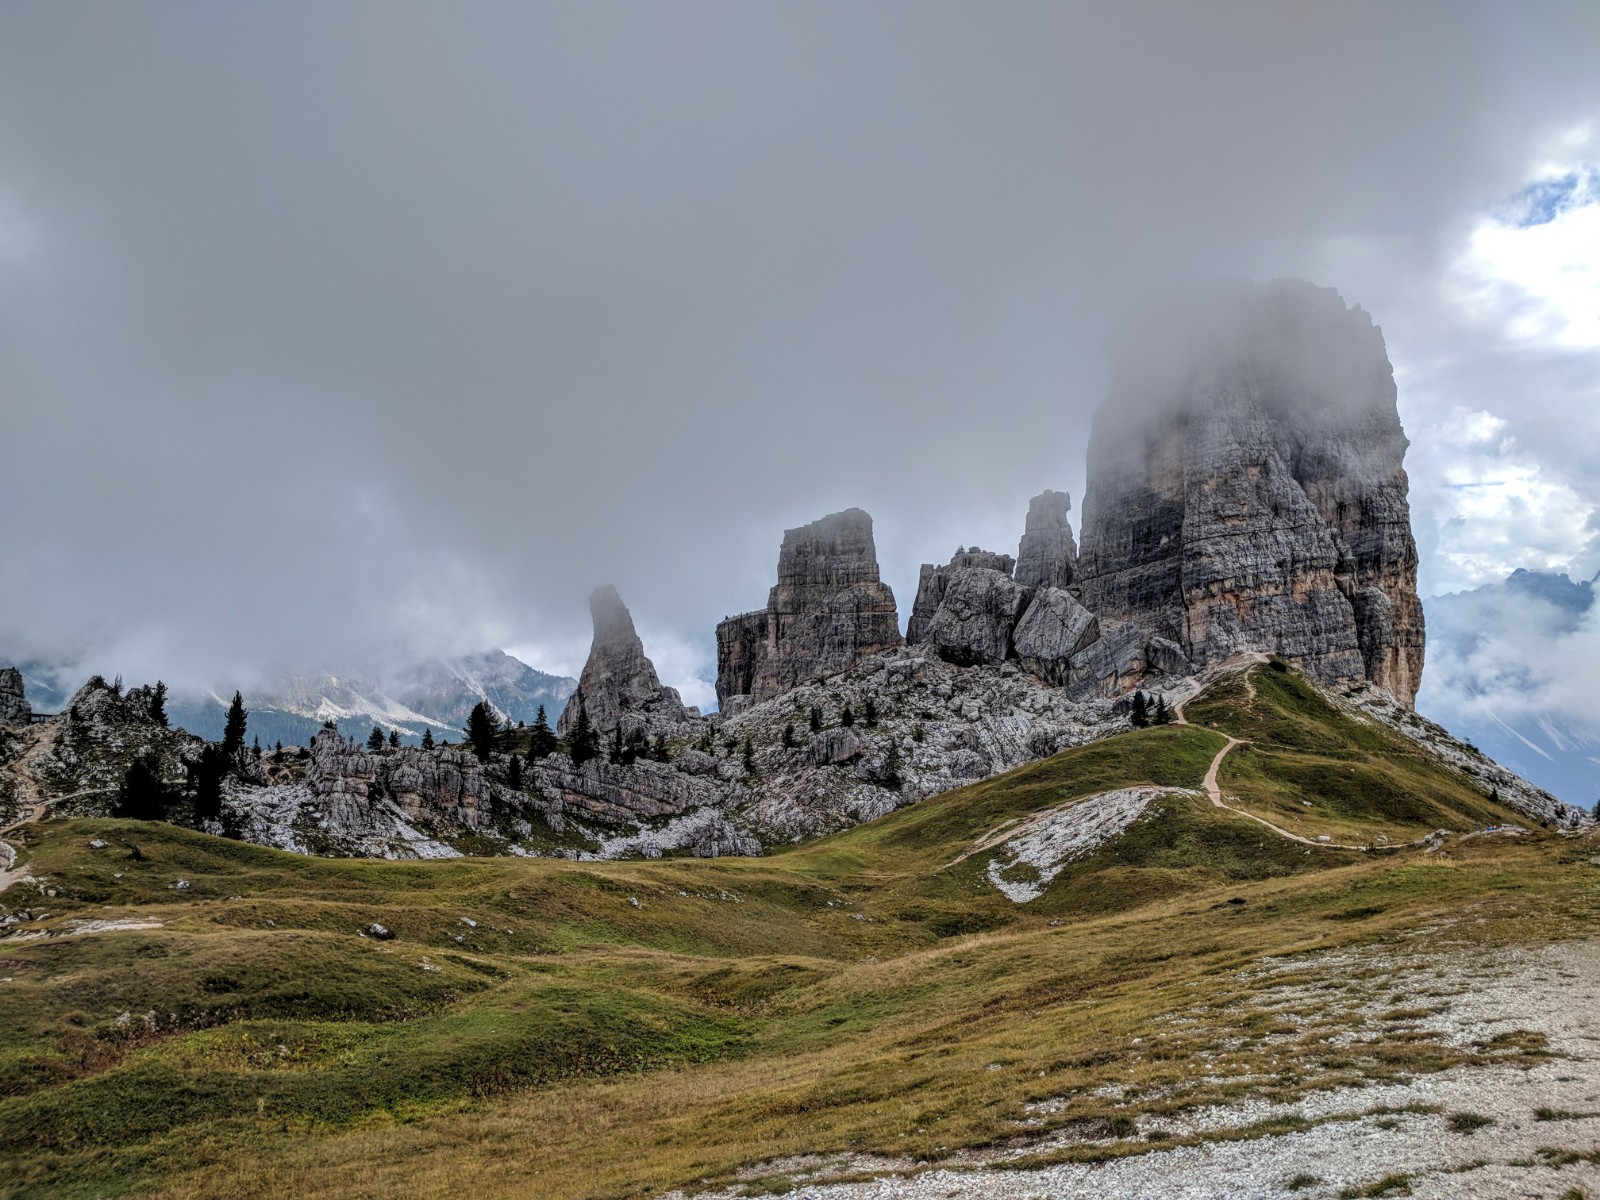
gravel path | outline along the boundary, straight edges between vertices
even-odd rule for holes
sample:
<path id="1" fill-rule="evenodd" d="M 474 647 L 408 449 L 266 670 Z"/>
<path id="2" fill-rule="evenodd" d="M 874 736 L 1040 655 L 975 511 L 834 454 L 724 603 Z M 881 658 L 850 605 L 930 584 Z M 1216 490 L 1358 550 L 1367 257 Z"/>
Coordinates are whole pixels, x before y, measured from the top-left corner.
<path id="1" fill-rule="evenodd" d="M 879 1171 L 872 1181 L 838 1184 L 802 1183 L 792 1195 L 813 1200 L 1138 1200 L 1325 1200 L 1346 1195 L 1408 1195 L 1423 1200 L 1500 1200 L 1511 1197 L 1600 1200 L 1600 940 L 1496 954 L 1492 962 L 1471 954 L 1421 955 L 1389 962 L 1417 994 L 1454 994 L 1417 1026 L 1461 1046 L 1514 1030 L 1545 1034 L 1551 1057 L 1530 1069 L 1507 1065 L 1465 1066 L 1399 1083 L 1316 1092 L 1289 1106 L 1258 1100 L 1189 1112 L 1169 1129 L 1219 1139 L 1095 1164 L 1075 1163 L 1028 1170 L 1004 1169 L 1001 1158 L 1050 1149 L 1051 1134 L 1025 1149 L 967 1155 L 970 1169 L 931 1169 L 855 1156 L 820 1156 L 764 1166 L 790 1170 L 797 1180 Z M 1284 1114 L 1313 1123 L 1294 1132 L 1228 1141 L 1229 1133 Z M 1260 969 L 1294 974 L 1309 966 L 1337 972 L 1352 966 L 1330 957 L 1265 962 Z M 1450 1119 L 1465 1113 L 1493 1121 L 1467 1132 Z M 1361 961 L 1369 965 L 1383 951 L 1369 951 Z M 1421 1105 L 1432 1112 L 1394 1112 Z M 742 1191 L 713 1193 L 729 1200 Z M 1584 1154 L 1594 1161 L 1563 1161 Z"/>

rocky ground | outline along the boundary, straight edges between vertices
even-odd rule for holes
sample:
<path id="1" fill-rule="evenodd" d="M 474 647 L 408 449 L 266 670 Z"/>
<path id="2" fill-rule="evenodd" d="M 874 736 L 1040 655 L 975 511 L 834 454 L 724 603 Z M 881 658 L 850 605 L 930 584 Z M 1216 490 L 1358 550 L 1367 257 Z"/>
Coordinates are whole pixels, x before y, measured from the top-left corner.
<path id="1" fill-rule="evenodd" d="M 1600 941 L 1588 940 L 1498 954 L 1491 965 L 1474 952 L 1436 952 L 1428 932 L 1393 950 L 1365 949 L 1260 961 L 1254 972 L 1268 983 L 1253 1002 L 1296 1023 L 1310 1004 L 1335 1010 L 1340 1021 L 1317 1036 L 1335 1046 L 1363 1042 L 1398 1010 L 1405 1012 L 1403 1032 L 1469 1051 L 1500 1041 L 1540 1045 L 1538 1065 L 1508 1065 L 1471 1059 L 1461 1066 L 1399 1082 L 1313 1091 L 1295 1104 L 1276 1104 L 1250 1097 L 1182 1112 L 1143 1133 L 1192 1143 L 1093 1162 L 1078 1161 L 1031 1168 L 1024 1162 L 1086 1145 L 1081 1131 L 1015 1139 L 1001 1149 L 971 1151 L 942 1166 L 858 1156 L 815 1156 L 765 1163 L 747 1172 L 749 1178 L 789 1177 L 800 1200 L 1070 1200 L 1159 1197 L 1187 1200 L 1274 1200 L 1407 1195 L 1428 1200 L 1519 1197 L 1575 1200 L 1600 1194 Z M 1172 1025 L 1198 1025 L 1215 1018 L 1201 1010 L 1171 1014 Z M 710 1193 L 731 1200 L 742 1190 Z M 1226 1072 L 1204 1084 L 1228 1083 Z"/>

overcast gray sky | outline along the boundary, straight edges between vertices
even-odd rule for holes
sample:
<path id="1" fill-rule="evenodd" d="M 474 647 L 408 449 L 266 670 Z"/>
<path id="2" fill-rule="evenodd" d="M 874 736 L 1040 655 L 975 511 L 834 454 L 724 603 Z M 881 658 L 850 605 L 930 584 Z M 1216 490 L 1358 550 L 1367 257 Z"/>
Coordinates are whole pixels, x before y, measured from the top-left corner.
<path id="1" fill-rule="evenodd" d="M 1039 3 L 102 4 L 17 1 L 0 8 L 0 631 L 13 653 L 89 654 L 98 669 L 227 687 L 271 665 L 314 665 L 498 646 L 574 674 L 589 641 L 585 595 L 599 581 L 620 587 L 667 679 L 706 700 L 718 618 L 763 603 L 783 528 L 856 503 L 874 514 L 885 574 L 908 609 L 918 564 L 970 543 L 1013 549 L 1029 496 L 1048 486 L 1081 495 L 1087 422 L 1104 388 L 1106 329 L 1152 289 L 1193 274 L 1300 275 L 1335 286 L 1383 325 L 1398 370 L 1426 592 L 1466 587 L 1517 566 L 1600 567 L 1600 4 Z"/>

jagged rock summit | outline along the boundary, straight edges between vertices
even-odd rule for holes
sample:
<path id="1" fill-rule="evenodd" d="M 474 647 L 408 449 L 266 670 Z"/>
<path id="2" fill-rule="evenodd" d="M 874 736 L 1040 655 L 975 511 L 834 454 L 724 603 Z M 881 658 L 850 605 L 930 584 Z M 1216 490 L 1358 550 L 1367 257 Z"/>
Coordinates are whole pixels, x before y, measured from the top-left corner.
<path id="1" fill-rule="evenodd" d="M 1361 308 L 1348 309 L 1336 291 L 1292 279 L 1265 285 L 1239 285 L 1195 304 L 1176 304 L 1142 323 L 1140 344 L 1122 356 L 1110 396 L 1095 417 L 1090 448 L 1078 595 L 1101 622 L 1105 651 L 1097 686 L 1108 695 L 1134 685 L 1150 668 L 1197 670 L 1241 650 L 1274 651 L 1331 686 L 1373 682 L 1410 706 L 1422 671 L 1424 634 L 1403 459 L 1408 443 L 1397 415 L 1395 384 L 1381 333 Z"/>
<path id="2" fill-rule="evenodd" d="M 738 708 L 732 701 L 741 696 L 757 702 L 782 694 L 803 682 L 842 671 L 864 658 L 902 643 L 892 590 L 881 581 L 870 515 L 855 507 L 785 532 L 779 555 L 778 580 L 764 609 L 725 619 L 717 628 L 718 665 L 717 694 L 723 709 Z"/>
<path id="3" fill-rule="evenodd" d="M 1014 579 L 1024 587 L 1067 587 L 1075 581 L 1078 551 L 1068 517 L 1071 507 L 1070 496 L 1064 492 L 1047 490 L 1030 500 L 1023 536 L 1019 543 Z"/>
<path id="4" fill-rule="evenodd" d="M 629 611 L 612 585 L 606 585 L 593 590 L 589 602 L 593 625 L 593 643 L 578 685 L 559 718 L 558 732 L 565 736 L 575 724 L 582 707 L 598 732 L 608 735 L 620 728 L 625 737 L 638 729 L 650 734 L 678 732 L 693 719 L 675 689 L 662 685 L 652 662 L 645 653 Z"/>
<path id="5" fill-rule="evenodd" d="M 20 671 L 14 667 L 0 668 L 0 724 L 13 722 L 26 723 L 31 715 L 31 706 L 26 698 L 23 678 Z"/>

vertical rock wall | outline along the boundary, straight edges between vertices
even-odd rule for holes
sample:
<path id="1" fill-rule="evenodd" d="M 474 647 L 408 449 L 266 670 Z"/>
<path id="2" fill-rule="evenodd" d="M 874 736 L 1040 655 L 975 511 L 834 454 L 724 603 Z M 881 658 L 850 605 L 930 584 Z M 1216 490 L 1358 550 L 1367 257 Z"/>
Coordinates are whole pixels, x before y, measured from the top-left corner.
<path id="1" fill-rule="evenodd" d="M 780 550 L 777 580 L 764 610 L 729 618 L 718 626 L 718 697 L 724 703 L 733 696 L 748 695 L 756 702 L 784 693 L 799 683 L 847 669 L 862 658 L 901 644 L 894 594 L 880 579 L 870 515 L 854 508 L 786 532 Z"/>
<path id="2" fill-rule="evenodd" d="M 1239 286 L 1205 307 L 1168 311 L 1143 330 L 1158 343 L 1149 353 L 1126 356 L 1091 437 L 1078 589 L 1107 636 L 1120 629 L 1125 661 L 1107 662 L 1101 690 L 1115 690 L 1143 666 L 1150 638 L 1171 641 L 1199 669 L 1240 649 L 1280 653 L 1329 684 L 1371 680 L 1411 705 L 1420 679 L 1424 637 L 1402 456 L 1408 444 L 1397 415 L 1393 377 L 1380 332 L 1362 309 L 1348 309 L 1335 291 L 1297 281 Z"/>

